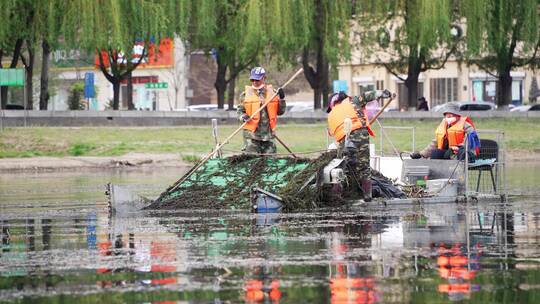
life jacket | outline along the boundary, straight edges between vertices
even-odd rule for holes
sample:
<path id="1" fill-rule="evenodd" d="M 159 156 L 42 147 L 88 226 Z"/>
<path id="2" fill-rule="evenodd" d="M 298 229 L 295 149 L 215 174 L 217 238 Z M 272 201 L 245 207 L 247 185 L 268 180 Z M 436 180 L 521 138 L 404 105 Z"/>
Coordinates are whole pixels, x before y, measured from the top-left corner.
<path id="1" fill-rule="evenodd" d="M 443 119 L 437 128 L 435 132 L 437 143 L 437 149 L 444 149 L 445 139 L 449 140 L 448 141 L 448 148 L 461 145 L 464 141 L 465 137 L 465 121 L 474 127 L 474 125 L 469 117 L 463 116 L 454 124 L 447 129 L 447 123 L 445 119 Z"/>
<path id="2" fill-rule="evenodd" d="M 328 126 L 330 135 L 334 137 L 338 142 L 342 140 L 345 136 L 344 126 L 343 126 L 345 118 L 350 118 L 352 122 L 352 126 L 351 131 L 366 127 L 370 135 L 375 136 L 370 126 L 366 110 L 365 111 L 365 107 L 362 112 L 362 117 L 360 117 L 358 112 L 355 109 L 348 98 L 340 103 L 334 106 L 328 116 Z"/>
<path id="3" fill-rule="evenodd" d="M 257 111 L 263 103 L 267 101 L 270 97 L 274 95 L 273 90 L 271 85 L 266 85 L 265 98 L 264 100 L 261 100 L 257 94 L 256 90 L 251 86 L 245 86 L 245 97 L 243 103 L 245 110 L 247 115 L 251 117 L 251 115 Z M 279 98 L 276 96 L 266 106 L 271 130 L 275 129 L 277 125 L 277 116 L 279 104 Z M 260 119 L 260 111 L 250 120 L 245 124 L 243 128 L 252 132 L 255 132 L 258 126 Z"/>

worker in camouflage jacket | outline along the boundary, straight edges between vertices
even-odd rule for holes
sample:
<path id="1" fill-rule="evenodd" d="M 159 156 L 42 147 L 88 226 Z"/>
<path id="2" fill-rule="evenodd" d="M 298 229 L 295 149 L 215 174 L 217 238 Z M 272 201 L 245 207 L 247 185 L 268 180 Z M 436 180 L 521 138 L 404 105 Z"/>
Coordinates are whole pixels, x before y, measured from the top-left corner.
<path id="1" fill-rule="evenodd" d="M 266 84 L 266 73 L 264 68 L 260 67 L 256 67 L 251 70 L 250 77 L 251 85 L 245 86 L 245 90 L 240 96 L 241 104 L 238 105 L 239 122 L 246 122 L 243 128 L 244 146 L 243 151 L 251 153 L 268 154 L 276 154 L 276 146 L 274 141 L 277 124 L 277 116 L 284 114 L 286 109 L 285 94 L 281 88 L 278 89 L 277 94 L 268 104 L 264 109 L 250 118 L 266 101 L 276 94 L 271 85 Z"/>
<path id="2" fill-rule="evenodd" d="M 330 135 L 334 137 L 339 144 L 339 149 L 343 151 L 348 162 L 349 167 L 353 169 L 353 174 L 362 190 L 365 201 L 371 201 L 372 197 L 372 188 L 370 164 L 369 141 L 369 136 L 375 136 L 371 128 L 365 107 L 368 102 L 380 98 L 388 98 L 392 94 L 387 90 L 382 91 L 374 91 L 366 92 L 358 96 L 350 97 L 342 92 L 330 95 L 328 110 L 328 128 Z M 350 119 L 350 132 L 348 135 L 346 129 L 347 119 Z"/>

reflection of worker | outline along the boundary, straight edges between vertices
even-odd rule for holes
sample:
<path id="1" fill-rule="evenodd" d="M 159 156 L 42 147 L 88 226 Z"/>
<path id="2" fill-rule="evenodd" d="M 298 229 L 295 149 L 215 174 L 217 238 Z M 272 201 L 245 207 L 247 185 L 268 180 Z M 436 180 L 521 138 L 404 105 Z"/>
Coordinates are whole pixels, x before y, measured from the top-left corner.
<path id="1" fill-rule="evenodd" d="M 353 174 L 358 180 L 363 192 L 365 201 L 370 201 L 372 197 L 372 189 L 370 165 L 369 146 L 369 135 L 374 136 L 370 126 L 365 107 L 368 102 L 374 100 L 379 97 L 390 97 L 390 92 L 386 90 L 384 91 L 378 91 L 366 92 L 359 97 L 357 96 L 351 98 L 342 92 L 331 95 L 328 110 L 328 128 L 330 133 L 340 145 L 340 149 L 344 149 L 349 164 L 353 169 Z M 348 118 L 351 122 L 350 134 L 346 134 L 347 131 L 345 125 Z"/>
<path id="2" fill-rule="evenodd" d="M 470 294 L 474 291 L 478 291 L 481 287 L 477 284 L 472 284 L 471 281 L 475 276 L 479 268 L 477 256 L 472 254 L 473 258 L 469 259 L 463 250 L 462 252 L 459 244 L 453 244 L 452 248 L 447 249 L 444 244 L 441 244 L 437 251 L 439 255 L 437 259 L 439 277 L 449 281 L 438 285 L 438 291 L 441 293 L 446 293 L 451 301 L 462 300 L 466 298 L 470 298 Z"/>
<path id="3" fill-rule="evenodd" d="M 465 157 L 465 150 L 464 143 L 466 138 L 469 143 L 469 160 L 473 162 L 479 151 L 479 140 L 473 123 L 469 117 L 460 115 L 458 105 L 453 103 L 446 104 L 443 114 L 445 115 L 435 132 L 435 137 L 429 145 L 419 152 L 414 152 L 410 155 L 414 160 L 422 157 L 436 159 L 456 159 L 463 160 Z"/>
<path id="4" fill-rule="evenodd" d="M 266 84 L 266 73 L 264 68 L 260 67 L 256 67 L 251 70 L 250 79 L 251 85 L 246 87 L 239 99 L 243 101 L 238 107 L 239 118 L 241 122 L 247 122 L 244 126 L 244 134 L 245 144 L 244 151 L 254 153 L 266 154 L 267 153 L 276 153 L 276 147 L 274 141 L 274 132 L 277 125 L 277 117 L 283 114 L 286 110 L 285 95 L 281 88 L 278 89 L 277 96 L 272 99 L 265 108 L 251 118 L 250 117 L 270 98 L 275 95 L 271 85 Z"/>
<path id="5" fill-rule="evenodd" d="M 269 269 L 265 266 L 258 266 L 253 269 L 254 273 L 252 278 L 245 280 L 244 284 L 244 288 L 246 292 L 244 298 L 246 302 L 251 303 L 267 302 L 272 301 L 272 303 L 278 303 L 282 296 L 282 292 L 280 290 L 280 281 L 276 275 L 271 275 Z"/>

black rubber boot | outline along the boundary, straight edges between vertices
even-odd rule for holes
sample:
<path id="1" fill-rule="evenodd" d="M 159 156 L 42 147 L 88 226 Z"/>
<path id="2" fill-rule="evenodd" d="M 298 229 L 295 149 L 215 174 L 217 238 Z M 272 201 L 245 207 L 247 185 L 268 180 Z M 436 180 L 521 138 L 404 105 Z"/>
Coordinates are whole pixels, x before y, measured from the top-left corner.
<path id="1" fill-rule="evenodd" d="M 366 202 L 370 202 L 372 199 L 372 181 L 369 179 L 362 179 L 361 182 L 362 189 L 364 193 L 364 201 Z"/>

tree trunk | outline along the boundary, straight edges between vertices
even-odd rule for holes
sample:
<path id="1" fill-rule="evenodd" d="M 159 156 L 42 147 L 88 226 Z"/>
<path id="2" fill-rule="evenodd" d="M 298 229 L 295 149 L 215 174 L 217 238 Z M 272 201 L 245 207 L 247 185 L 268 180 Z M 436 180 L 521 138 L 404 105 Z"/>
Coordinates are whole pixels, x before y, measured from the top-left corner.
<path id="1" fill-rule="evenodd" d="M 314 92 L 314 108 L 317 109 L 317 104 L 320 108 L 321 101 L 321 97 L 322 93 L 321 89 L 317 88 L 313 88 Z"/>
<path id="2" fill-rule="evenodd" d="M 50 49 L 49 45 L 46 40 L 42 40 L 42 65 L 41 74 L 40 89 L 40 93 L 39 110 L 47 110 L 48 106 L 49 97 L 50 97 L 48 89 L 49 65 Z"/>
<path id="3" fill-rule="evenodd" d="M 18 39 L 15 44 L 13 51 L 12 61 L 11 62 L 9 68 L 16 68 L 20 54 L 22 47 L 23 43 L 23 39 Z M 7 105 L 8 91 L 9 86 L 1 86 L 0 89 L 0 96 L 2 109 L 5 109 L 6 105 Z"/>
<path id="4" fill-rule="evenodd" d="M 321 99 L 323 106 L 327 106 L 328 102 L 329 87 L 329 64 L 326 58 L 323 53 L 323 47 L 321 41 L 316 56 L 316 72 L 309 63 L 309 51 L 305 48 L 302 58 L 302 62 L 304 70 L 304 74 L 314 92 L 314 109 L 321 109 Z"/>
<path id="5" fill-rule="evenodd" d="M 29 45 L 28 47 L 28 61 L 26 67 L 25 65 L 26 73 L 26 109 L 31 110 L 33 110 L 33 74 L 34 54 L 33 50 Z"/>
<path id="6" fill-rule="evenodd" d="M 218 64 L 218 69 L 216 78 L 214 86 L 216 90 L 217 94 L 218 102 L 218 109 L 223 109 L 224 107 L 225 93 L 227 85 L 226 80 L 227 65 L 222 62 L 221 61 L 219 56 L 218 55 L 217 66 Z"/>
<path id="7" fill-rule="evenodd" d="M 402 104 L 399 105 L 401 111 L 402 108 L 403 109 L 408 110 L 410 106 L 412 108 L 416 108 L 417 101 L 418 97 L 418 75 L 413 74 L 408 76 L 405 82 L 405 86 L 407 90 L 407 100 L 402 101 Z"/>
<path id="8" fill-rule="evenodd" d="M 232 78 L 229 82 L 228 87 L 228 110 L 232 110 L 234 109 L 235 97 L 235 92 L 236 78 Z"/>
<path id="9" fill-rule="evenodd" d="M 2 94 L 0 92 L 0 109 L 4 109 L 7 102 L 7 100 L 5 100 L 2 98 Z M 0 49 L 0 63 L 2 62 L 3 57 L 3 53 L 4 53 L 3 49 Z M 4 67 L 0 64 L 0 69 L 1 69 Z M 0 87 L 1 88 L 0 90 L 1 90 L 5 87 Z"/>
<path id="10" fill-rule="evenodd" d="M 329 87 L 330 89 L 329 82 L 329 67 L 328 60 L 324 57 L 322 57 L 321 60 L 322 61 L 319 68 L 320 69 L 320 73 L 318 73 L 322 100 L 322 108 L 327 107 L 328 103 Z M 317 109 L 321 108 L 319 107 L 320 108 L 315 108 Z"/>
<path id="11" fill-rule="evenodd" d="M 411 60 L 409 64 L 408 71 L 408 75 L 405 81 L 405 86 L 407 89 L 407 100 L 402 102 L 403 103 L 399 105 L 401 109 L 409 110 L 409 107 L 416 109 L 417 102 L 418 98 L 418 83 L 420 71 L 420 59 Z"/>
<path id="12" fill-rule="evenodd" d="M 127 75 L 127 102 L 128 110 L 135 110 L 135 107 L 133 101 L 133 87 L 132 76 L 132 72 L 129 72 Z"/>
<path id="13" fill-rule="evenodd" d="M 119 110 L 120 92 L 120 80 L 118 79 L 114 79 L 114 81 L 111 81 L 113 86 L 113 110 Z"/>
<path id="14" fill-rule="evenodd" d="M 510 69 L 506 69 L 502 71 L 498 71 L 497 94 L 497 105 L 499 109 L 503 109 L 503 108 L 511 103 L 512 99 L 512 78 L 510 75 Z"/>

